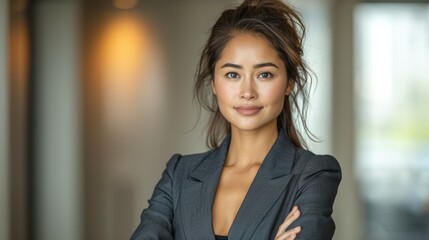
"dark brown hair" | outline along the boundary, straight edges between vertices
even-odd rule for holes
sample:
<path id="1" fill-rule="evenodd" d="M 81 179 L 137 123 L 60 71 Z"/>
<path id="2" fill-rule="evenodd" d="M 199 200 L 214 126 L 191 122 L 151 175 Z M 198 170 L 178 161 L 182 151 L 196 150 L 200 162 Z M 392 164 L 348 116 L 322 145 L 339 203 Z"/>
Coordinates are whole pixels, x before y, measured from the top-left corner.
<path id="1" fill-rule="evenodd" d="M 293 81 L 294 88 L 291 94 L 285 97 L 284 107 L 277 119 L 277 127 L 281 128 L 294 145 L 300 148 L 306 148 L 306 144 L 295 124 L 295 120 L 301 120 L 302 126 L 307 135 L 314 141 L 315 137 L 309 130 L 306 123 L 306 116 L 308 105 L 308 85 L 311 85 L 311 72 L 303 58 L 303 41 L 305 34 L 305 28 L 302 20 L 298 13 L 290 6 L 278 0 L 245 0 L 242 4 L 233 9 L 225 10 L 221 15 L 211 30 L 210 36 L 202 52 L 196 72 L 196 79 L 194 89 L 194 96 L 203 108 L 211 112 L 208 124 L 208 132 L 206 142 L 209 148 L 216 148 L 224 138 L 231 130 L 230 125 L 222 115 L 218 107 L 216 99 L 212 93 L 211 84 L 214 79 L 214 73 L 215 65 L 227 43 L 238 33 L 248 33 L 257 34 L 266 38 L 278 52 L 286 67 L 288 81 Z"/>

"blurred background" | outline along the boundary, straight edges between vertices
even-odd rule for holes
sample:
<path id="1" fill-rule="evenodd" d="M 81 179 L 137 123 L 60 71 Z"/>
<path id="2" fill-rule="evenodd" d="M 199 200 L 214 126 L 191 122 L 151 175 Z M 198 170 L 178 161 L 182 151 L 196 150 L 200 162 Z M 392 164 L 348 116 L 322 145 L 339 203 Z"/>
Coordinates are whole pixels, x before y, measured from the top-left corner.
<path id="1" fill-rule="evenodd" d="M 27 240 L 128 239 L 139 223 L 139 216 L 161 175 L 167 161 L 174 152 L 183 154 L 206 151 L 204 133 L 206 114 L 202 114 L 199 123 L 197 107 L 192 100 L 192 86 L 198 57 L 211 26 L 225 8 L 237 5 L 240 1 L 232 0 L 0 0 L 0 240 Z M 290 0 L 302 14 L 307 25 L 306 59 L 317 76 L 317 85 L 311 96 L 309 126 L 324 142 L 309 144 L 313 152 L 333 154 L 342 166 L 343 178 L 334 208 L 334 216 L 337 226 L 335 240 L 429 239 L 429 0 L 404 0 Z"/>

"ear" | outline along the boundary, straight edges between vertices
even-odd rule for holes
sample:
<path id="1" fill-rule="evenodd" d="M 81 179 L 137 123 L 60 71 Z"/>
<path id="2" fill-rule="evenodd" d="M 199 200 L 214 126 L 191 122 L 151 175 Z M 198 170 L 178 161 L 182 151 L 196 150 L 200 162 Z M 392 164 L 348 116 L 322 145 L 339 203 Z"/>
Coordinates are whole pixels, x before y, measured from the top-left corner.
<path id="1" fill-rule="evenodd" d="M 212 80 L 211 83 L 212 91 L 215 96 L 216 94 L 216 90 L 214 86 L 214 80 Z"/>
<path id="2" fill-rule="evenodd" d="M 289 79 L 288 78 L 287 83 L 285 94 L 287 96 L 289 96 L 293 90 L 295 82 L 291 79 Z"/>
<path id="3" fill-rule="evenodd" d="M 293 90 L 295 82 L 291 79 L 288 79 L 287 81 L 287 85 L 285 93 L 286 96 L 289 96 Z"/>

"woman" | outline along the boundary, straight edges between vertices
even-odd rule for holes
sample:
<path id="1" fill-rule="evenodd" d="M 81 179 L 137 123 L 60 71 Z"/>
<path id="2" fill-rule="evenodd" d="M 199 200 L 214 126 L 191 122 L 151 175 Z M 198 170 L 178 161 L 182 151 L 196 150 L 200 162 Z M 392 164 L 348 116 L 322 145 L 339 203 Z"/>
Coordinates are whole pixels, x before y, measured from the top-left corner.
<path id="1" fill-rule="evenodd" d="M 160 181 L 156 186 L 148 208 L 143 211 L 140 224 L 134 234 L 132 239 L 288 239 L 331 239 L 336 227 L 331 217 L 333 204 L 341 178 L 341 171 L 338 162 L 331 156 L 316 155 L 307 150 L 300 134 L 296 129 L 296 120 L 298 116 L 306 133 L 310 134 L 305 123 L 305 109 L 308 99 L 306 88 L 310 79 L 308 69 L 302 57 L 304 27 L 298 14 L 289 6 L 278 0 L 246 0 L 237 8 L 224 11 L 211 30 L 211 34 L 201 56 L 196 75 L 195 95 L 204 108 L 212 112 L 208 127 L 207 144 L 213 149 L 204 153 L 182 156 L 177 154 L 170 159 Z"/>

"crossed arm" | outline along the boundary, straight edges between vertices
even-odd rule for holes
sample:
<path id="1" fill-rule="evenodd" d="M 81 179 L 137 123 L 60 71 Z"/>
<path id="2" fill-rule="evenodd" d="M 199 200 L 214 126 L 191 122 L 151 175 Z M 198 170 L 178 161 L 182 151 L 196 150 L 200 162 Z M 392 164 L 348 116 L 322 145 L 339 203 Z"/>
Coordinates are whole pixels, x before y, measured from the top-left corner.
<path id="1" fill-rule="evenodd" d="M 335 224 L 331 217 L 333 204 L 337 193 L 338 186 L 341 180 L 341 169 L 336 160 L 330 156 L 325 156 L 315 155 L 305 166 L 300 179 L 297 197 L 294 203 L 295 207 L 293 208 L 279 228 L 276 235 L 275 240 L 285 240 L 292 239 L 303 240 L 307 239 L 316 240 L 328 240 L 332 239 L 335 229 Z M 174 214 L 173 206 L 172 185 L 173 174 L 181 155 L 174 155 L 167 164 L 161 179 L 156 186 L 153 194 L 149 202 L 149 207 L 142 212 L 141 218 L 141 222 L 131 238 L 131 240 L 144 239 L 153 239 L 174 240 L 174 231 L 172 223 Z"/>

